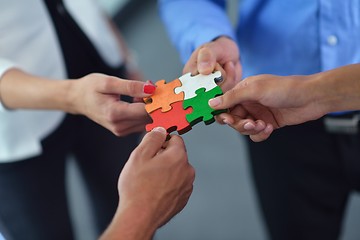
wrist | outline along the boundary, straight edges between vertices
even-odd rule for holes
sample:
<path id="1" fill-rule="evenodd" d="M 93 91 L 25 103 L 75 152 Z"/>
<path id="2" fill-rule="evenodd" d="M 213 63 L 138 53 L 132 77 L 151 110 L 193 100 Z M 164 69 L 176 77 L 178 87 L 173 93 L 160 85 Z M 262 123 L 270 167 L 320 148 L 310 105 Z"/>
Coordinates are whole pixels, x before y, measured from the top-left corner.
<path id="1" fill-rule="evenodd" d="M 64 108 L 62 110 L 68 113 L 73 114 L 80 114 L 80 110 L 79 112 L 76 102 L 77 102 L 78 93 L 76 89 L 76 86 L 78 82 L 77 80 L 66 80 L 62 82 L 64 83 L 63 87 L 64 91 L 65 94 L 63 100 L 63 104 L 62 104 Z"/>
<path id="2" fill-rule="evenodd" d="M 315 74 L 308 76 L 310 81 L 306 81 L 304 85 L 306 89 L 303 89 L 304 93 L 309 93 L 306 95 L 310 96 L 309 103 L 307 104 L 314 104 L 316 111 L 324 115 L 328 113 L 336 110 L 336 106 L 338 102 L 338 94 L 336 93 L 336 89 L 331 88 L 328 83 L 334 80 L 332 76 L 325 73 L 327 72 L 323 72 Z"/>
<path id="3" fill-rule="evenodd" d="M 101 237 L 101 240 L 117 239 L 140 240 L 151 240 L 153 237 L 158 227 L 154 223 L 154 219 L 148 214 L 135 206 L 131 207 L 121 207 L 119 206 L 111 223 L 104 233 Z"/>

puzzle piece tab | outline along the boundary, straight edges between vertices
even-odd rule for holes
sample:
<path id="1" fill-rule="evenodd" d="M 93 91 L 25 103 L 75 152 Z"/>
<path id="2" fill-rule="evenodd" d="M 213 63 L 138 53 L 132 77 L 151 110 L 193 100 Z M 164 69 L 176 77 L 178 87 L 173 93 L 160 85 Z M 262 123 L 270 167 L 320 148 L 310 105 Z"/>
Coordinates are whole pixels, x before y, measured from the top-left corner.
<path id="1" fill-rule="evenodd" d="M 216 71 L 216 72 L 206 75 L 199 74 L 195 76 L 191 76 L 191 73 L 184 74 L 183 76 L 179 77 L 179 79 L 182 85 L 181 87 L 176 87 L 175 89 L 175 93 L 178 94 L 182 92 L 184 92 L 184 100 L 190 99 L 195 97 L 196 95 L 196 90 L 197 90 L 204 87 L 205 91 L 209 91 L 214 88 L 217 87 L 216 80 L 222 78 L 221 73 L 220 71 Z"/>
<path id="2" fill-rule="evenodd" d="M 181 83 L 179 79 L 177 79 L 167 83 L 166 84 L 165 80 L 161 80 L 157 82 L 156 83 L 157 88 L 151 97 L 144 98 L 145 106 L 147 112 L 150 113 L 160 108 L 162 112 L 166 112 L 171 110 L 171 104 L 176 102 L 183 101 L 184 97 L 184 93 L 181 92 L 175 95 L 174 88 L 181 86 Z"/>
<path id="3" fill-rule="evenodd" d="M 181 102 L 176 102 L 170 105 L 172 107 L 171 111 L 166 112 L 162 112 L 161 109 L 158 109 L 149 114 L 153 120 L 153 123 L 149 124 L 146 125 L 146 131 L 150 131 L 154 128 L 159 126 L 164 128 L 167 129 L 168 134 L 176 130 L 179 134 L 183 134 L 192 129 L 191 128 L 190 124 L 186 119 L 186 115 L 192 112 L 192 111 L 191 107 L 185 110 L 183 108 L 183 104 L 182 100 Z"/>
<path id="4" fill-rule="evenodd" d="M 197 123 L 201 121 L 204 121 L 206 125 L 213 123 L 215 121 L 214 116 L 224 112 L 226 112 L 226 110 L 215 110 L 211 108 L 208 104 L 208 102 L 210 99 L 223 94 L 222 89 L 218 86 L 217 86 L 209 91 L 205 91 L 205 88 L 201 88 L 195 91 L 196 95 L 197 94 L 195 97 L 190 99 L 184 100 L 183 105 L 184 109 L 189 109 L 187 108 L 192 107 L 193 109 L 192 113 L 186 115 L 186 118 L 192 127 L 193 126 Z"/>

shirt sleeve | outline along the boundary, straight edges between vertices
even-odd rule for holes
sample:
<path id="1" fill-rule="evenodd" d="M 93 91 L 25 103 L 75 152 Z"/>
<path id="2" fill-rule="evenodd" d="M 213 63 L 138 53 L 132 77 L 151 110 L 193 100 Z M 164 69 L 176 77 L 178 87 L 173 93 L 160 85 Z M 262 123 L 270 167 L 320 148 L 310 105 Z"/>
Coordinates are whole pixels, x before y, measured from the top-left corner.
<path id="1" fill-rule="evenodd" d="M 217 37 L 222 36 L 226 36 L 236 40 L 235 33 L 231 23 L 227 15 L 226 9 L 225 0 L 159 0 L 159 10 L 161 18 L 168 32 L 170 38 L 172 42 L 176 47 L 180 53 L 181 59 L 184 63 L 188 60 L 191 54 L 195 49 L 203 44 L 211 41 Z"/>
<path id="2" fill-rule="evenodd" d="M 16 64 L 8 60 L 1 58 L 0 59 L 0 86 L 1 84 L 1 80 L 5 72 L 12 68 L 16 66 Z M 0 112 L 2 111 L 6 111 L 6 109 L 3 105 L 1 101 L 1 97 L 0 99 Z"/>

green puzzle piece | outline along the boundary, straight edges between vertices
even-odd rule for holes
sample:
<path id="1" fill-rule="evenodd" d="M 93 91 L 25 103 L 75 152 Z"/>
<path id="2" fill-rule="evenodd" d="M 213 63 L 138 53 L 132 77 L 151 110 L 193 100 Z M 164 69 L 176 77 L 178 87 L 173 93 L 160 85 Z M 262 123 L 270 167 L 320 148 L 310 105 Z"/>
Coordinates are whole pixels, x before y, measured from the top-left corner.
<path id="1" fill-rule="evenodd" d="M 183 105 L 184 109 L 186 109 L 190 107 L 194 108 L 193 109 L 192 113 L 186 115 L 186 118 L 192 127 L 193 126 L 197 123 L 201 121 L 204 121 L 206 125 L 213 123 L 215 121 L 214 116 L 227 111 L 228 110 L 215 110 L 211 108 L 208 104 L 208 102 L 210 99 L 223 94 L 222 89 L 218 86 L 209 91 L 205 91 L 205 88 L 201 88 L 196 90 L 196 97 L 194 97 L 190 99 L 184 100 Z"/>

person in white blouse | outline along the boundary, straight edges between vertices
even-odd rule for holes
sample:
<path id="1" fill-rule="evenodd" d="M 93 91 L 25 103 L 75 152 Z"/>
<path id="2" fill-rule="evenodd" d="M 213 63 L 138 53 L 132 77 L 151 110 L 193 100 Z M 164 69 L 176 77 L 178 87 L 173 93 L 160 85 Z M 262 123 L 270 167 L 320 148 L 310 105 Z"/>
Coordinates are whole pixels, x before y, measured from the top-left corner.
<path id="1" fill-rule="evenodd" d="M 133 133 L 142 131 L 149 119 L 142 102 L 130 103 L 130 99 L 125 96 L 140 97 L 148 96 L 155 88 L 150 82 L 126 81 L 133 76 L 126 68 L 127 54 L 119 33 L 93 0 L 61 1 L 42 0 L 10 1 L 0 0 L 1 11 L 0 18 L 0 202 L 0 228 L 4 228 L 5 237 L 11 239 L 73 239 L 73 232 L 68 209 L 65 183 L 66 169 L 66 162 L 70 153 L 74 156 L 87 184 L 94 211 L 99 234 L 103 231 L 110 221 L 117 207 L 118 197 L 116 186 L 119 173 L 138 141 L 138 135 Z"/>

